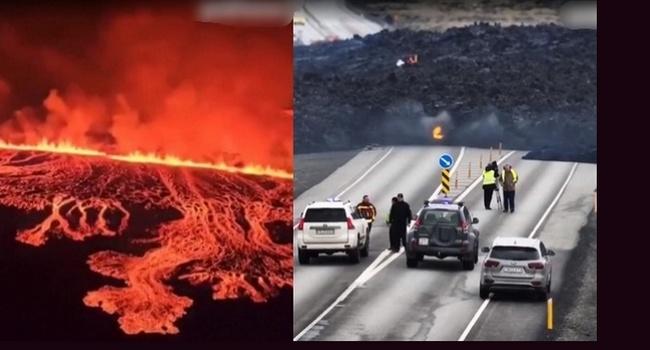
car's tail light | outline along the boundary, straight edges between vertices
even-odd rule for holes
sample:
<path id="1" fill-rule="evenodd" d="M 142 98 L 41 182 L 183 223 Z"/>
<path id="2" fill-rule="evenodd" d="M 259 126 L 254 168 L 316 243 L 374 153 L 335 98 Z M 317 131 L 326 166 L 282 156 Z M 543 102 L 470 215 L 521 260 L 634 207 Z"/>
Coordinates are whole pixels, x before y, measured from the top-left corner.
<path id="1" fill-rule="evenodd" d="M 493 268 L 498 266 L 499 264 L 499 262 L 494 260 L 486 260 L 484 264 L 485 267 L 488 268 Z"/>
<path id="2" fill-rule="evenodd" d="M 540 262 L 532 262 L 534 263 L 529 263 L 528 266 L 531 269 L 544 269 L 544 264 Z"/>
<path id="3" fill-rule="evenodd" d="M 461 221 L 459 227 L 460 230 L 464 232 L 467 231 L 468 227 L 469 227 L 468 223 L 462 220 Z"/>
<path id="4" fill-rule="evenodd" d="M 347 228 L 350 229 L 355 229 L 355 227 L 351 218 L 348 217 L 347 220 Z"/>
<path id="5" fill-rule="evenodd" d="M 420 228 L 422 224 L 421 218 L 418 218 L 415 223 L 414 225 L 414 229 L 416 229 L 416 230 Z"/>
<path id="6" fill-rule="evenodd" d="M 301 218 L 298 225 L 298 230 L 303 230 L 304 228 L 304 218 Z"/>

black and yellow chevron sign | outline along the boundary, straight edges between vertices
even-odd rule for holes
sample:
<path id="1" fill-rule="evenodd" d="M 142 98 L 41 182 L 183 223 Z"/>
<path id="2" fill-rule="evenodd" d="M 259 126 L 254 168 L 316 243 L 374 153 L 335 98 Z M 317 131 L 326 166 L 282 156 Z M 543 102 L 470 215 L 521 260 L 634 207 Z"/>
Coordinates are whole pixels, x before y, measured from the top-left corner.
<path id="1" fill-rule="evenodd" d="M 449 194 L 450 190 L 450 173 L 448 169 L 443 169 L 441 179 L 442 191 L 445 195 Z"/>

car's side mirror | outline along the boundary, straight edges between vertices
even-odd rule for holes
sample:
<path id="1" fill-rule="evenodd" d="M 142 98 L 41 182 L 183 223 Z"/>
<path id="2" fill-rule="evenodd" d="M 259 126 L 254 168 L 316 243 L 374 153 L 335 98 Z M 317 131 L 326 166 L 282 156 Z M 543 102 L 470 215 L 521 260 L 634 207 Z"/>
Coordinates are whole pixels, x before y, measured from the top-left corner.
<path id="1" fill-rule="evenodd" d="M 489 253 L 490 249 L 489 247 L 482 247 L 481 250 L 481 252 L 485 253 Z"/>
<path id="2" fill-rule="evenodd" d="M 479 219 L 477 218 L 473 218 L 472 223 L 474 224 L 478 224 L 479 223 Z"/>
<path id="3" fill-rule="evenodd" d="M 555 252 L 552 250 L 547 250 L 547 254 L 545 255 L 550 256 L 555 256 Z"/>

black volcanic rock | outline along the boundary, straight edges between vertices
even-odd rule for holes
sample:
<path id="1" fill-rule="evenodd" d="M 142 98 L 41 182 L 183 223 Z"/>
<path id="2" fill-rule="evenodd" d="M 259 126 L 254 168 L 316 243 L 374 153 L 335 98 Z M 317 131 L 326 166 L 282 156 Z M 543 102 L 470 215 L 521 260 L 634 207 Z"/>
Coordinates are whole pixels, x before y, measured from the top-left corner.
<path id="1" fill-rule="evenodd" d="M 534 150 L 531 156 L 541 154 L 552 159 L 595 161 L 596 133 L 596 30 L 572 30 L 555 25 L 519 26 L 502 27 L 498 25 L 478 24 L 467 27 L 450 29 L 443 33 L 405 30 L 385 31 L 364 38 L 298 47 L 294 50 L 295 90 L 295 153 L 301 153 L 350 149 L 370 143 L 391 144 L 413 144 L 432 143 L 430 126 L 438 123 L 440 114 L 448 115 L 443 127 L 446 136 L 444 143 L 488 147 L 503 141 L 504 147 Z M 397 60 L 411 53 L 418 53 L 418 65 L 397 67 Z"/>

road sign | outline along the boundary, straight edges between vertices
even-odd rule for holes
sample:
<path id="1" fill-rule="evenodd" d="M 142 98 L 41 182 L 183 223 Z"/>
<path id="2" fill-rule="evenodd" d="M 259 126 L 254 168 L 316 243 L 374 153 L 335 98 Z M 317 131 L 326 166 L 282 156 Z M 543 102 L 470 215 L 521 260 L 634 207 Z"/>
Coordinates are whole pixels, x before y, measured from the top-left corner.
<path id="1" fill-rule="evenodd" d="M 442 191 L 445 195 L 446 196 L 449 194 L 450 190 L 450 174 L 448 169 L 443 169 L 441 179 Z"/>
<path id="2" fill-rule="evenodd" d="M 454 161 L 453 157 L 449 154 L 445 153 L 446 154 L 442 154 L 439 159 L 439 166 L 443 169 L 450 169 L 453 165 Z"/>

